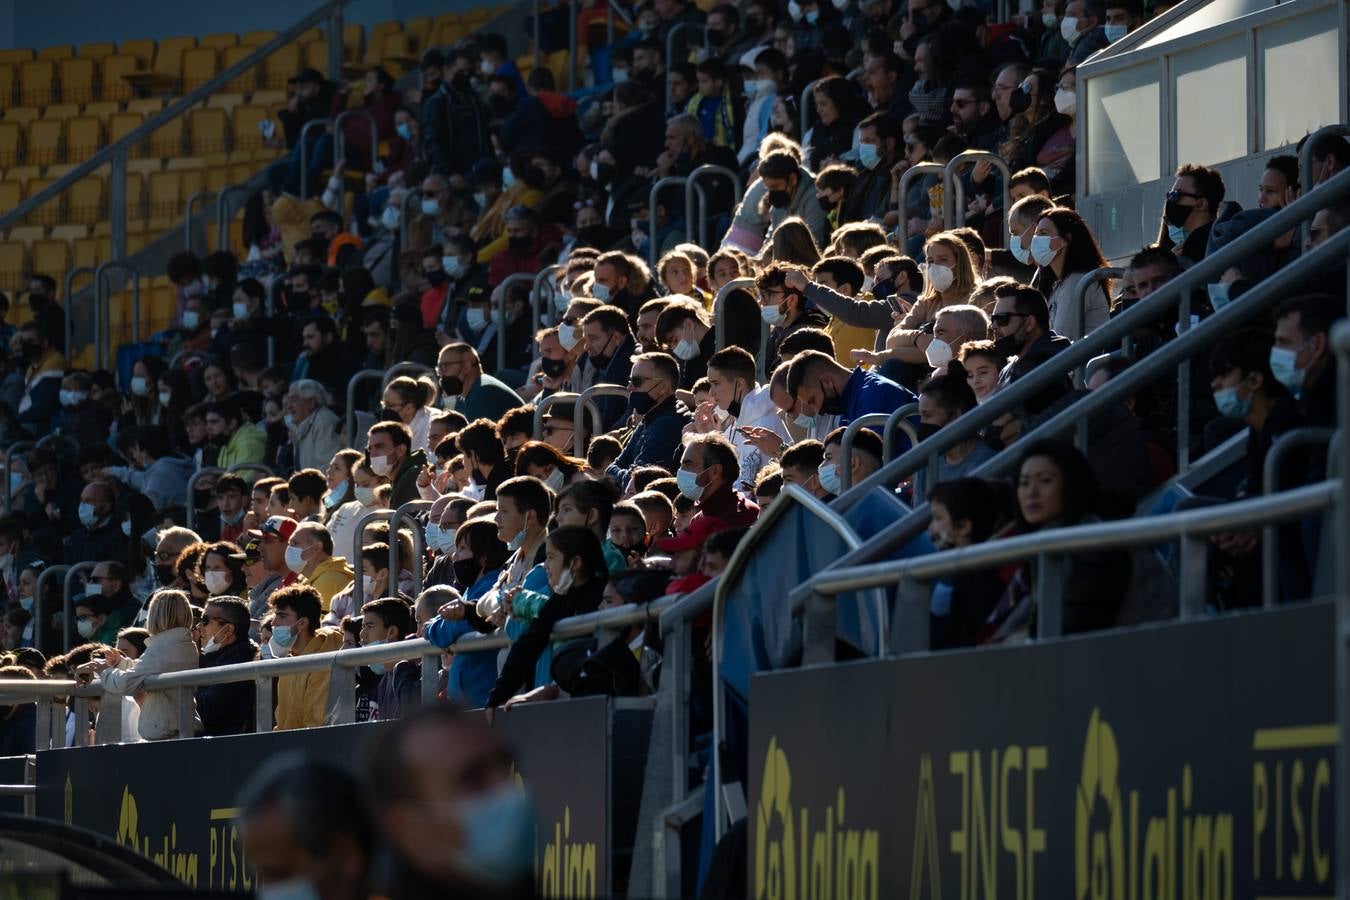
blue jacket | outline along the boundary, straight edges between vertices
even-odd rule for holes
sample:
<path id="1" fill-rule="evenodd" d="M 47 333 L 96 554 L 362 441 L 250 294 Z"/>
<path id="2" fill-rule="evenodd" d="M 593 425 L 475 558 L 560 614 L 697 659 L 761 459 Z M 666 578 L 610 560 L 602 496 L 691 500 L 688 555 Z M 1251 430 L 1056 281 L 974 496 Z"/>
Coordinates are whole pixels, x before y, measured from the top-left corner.
<path id="1" fill-rule="evenodd" d="M 629 438 L 617 460 L 607 469 L 606 476 L 622 487 L 627 483 L 630 470 L 635 467 L 645 465 L 660 465 L 674 471 L 676 464 L 675 460 L 681 448 L 682 429 L 693 419 L 673 395 L 657 405 L 644 416 L 641 423 Z"/>
<path id="2" fill-rule="evenodd" d="M 838 424 L 845 426 L 855 419 L 870 413 L 890 413 L 909 403 L 916 402 L 916 396 L 905 387 L 887 378 L 859 368 L 855 368 L 847 383 L 841 396 L 844 409 Z"/>
<path id="3" fill-rule="evenodd" d="M 455 653 L 447 681 L 447 698 L 467 704 L 471 708 L 483 708 L 497 677 L 496 652 Z M 436 616 L 426 625 L 425 636 L 430 643 L 443 649 L 450 647 L 460 636 L 475 631 L 467 620 L 449 621 Z M 463 594 L 466 601 L 476 601 L 493 587 L 500 573 L 500 568 L 486 573 Z"/>

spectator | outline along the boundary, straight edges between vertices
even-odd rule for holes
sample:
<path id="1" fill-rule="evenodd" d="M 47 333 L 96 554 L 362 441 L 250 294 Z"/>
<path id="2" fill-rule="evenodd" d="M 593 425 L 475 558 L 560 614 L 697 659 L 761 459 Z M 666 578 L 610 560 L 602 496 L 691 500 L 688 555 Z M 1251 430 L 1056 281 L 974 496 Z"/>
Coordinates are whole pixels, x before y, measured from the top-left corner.
<path id="1" fill-rule="evenodd" d="M 848 468 L 850 473 L 849 486 L 857 485 L 882 467 L 884 454 L 882 440 L 875 432 L 862 428 L 853 435 Z M 823 458 L 816 471 L 821 488 L 827 493 L 836 496 L 843 493 L 842 469 L 844 464 L 842 456 L 842 441 L 846 428 L 837 428 L 828 435 L 823 445 Z"/>
<path id="2" fill-rule="evenodd" d="M 416 479 L 428 463 L 424 450 L 412 450 L 410 430 L 400 422 L 380 422 L 369 429 L 367 440 L 367 454 L 372 472 L 378 476 L 388 478 L 392 486 L 389 502 L 390 506 L 396 509 L 420 496 L 417 488 Z"/>
<path id="3" fill-rule="evenodd" d="M 1210 235 L 1210 231 L 1224 197 L 1225 187 L 1222 177 L 1216 170 L 1199 165 L 1187 164 L 1178 169 L 1171 189 L 1167 194 L 1159 243 L 1181 257 L 1196 263 L 1204 258 Z"/>
<path id="4" fill-rule="evenodd" d="M 803 275 L 802 279 L 794 279 L 794 284 L 806 280 L 804 267 L 774 261 L 757 276 L 755 285 L 759 294 L 761 319 L 771 328 L 764 355 L 768 359 L 777 358 L 784 340 L 800 329 L 811 328 L 826 329 L 829 325 L 829 317 L 808 303 L 801 288 L 788 288 L 787 275 L 795 269 Z"/>
<path id="5" fill-rule="evenodd" d="M 88 583 L 93 586 L 93 590 L 102 596 L 106 608 L 114 612 L 118 628 L 133 621 L 139 608 L 139 601 L 132 595 L 130 576 L 125 566 L 118 561 L 105 561 L 97 564 L 89 576 Z"/>
<path id="6" fill-rule="evenodd" d="M 396 663 L 373 663 L 368 667 L 378 679 L 372 716 L 383 720 L 400 718 L 406 706 L 409 710 L 415 707 L 419 696 L 420 682 L 415 659 Z M 415 632 L 411 608 L 406 601 L 392 596 L 367 601 L 361 608 L 361 646 L 366 647 L 394 643 L 405 639 Z"/>
<path id="7" fill-rule="evenodd" d="M 332 538 L 326 527 L 316 522 L 303 522 L 294 531 L 289 540 L 285 553 L 286 565 L 295 573 L 303 576 L 305 580 L 319 595 L 322 607 L 326 611 L 331 604 L 332 597 L 352 582 L 353 573 L 345 558 L 333 556 Z"/>
<path id="8" fill-rule="evenodd" d="M 436 398 L 436 385 L 429 379 L 415 379 L 405 376 L 398 376 L 386 385 L 383 396 L 382 413 L 387 420 L 403 422 L 411 432 L 413 450 L 429 451 L 428 440 L 432 404 Z"/>
<path id="9" fill-rule="evenodd" d="M 168 431 L 164 426 L 149 425 L 136 429 L 129 454 L 136 467 L 114 466 L 104 467 L 102 477 L 116 480 L 145 495 L 156 509 L 182 504 L 188 481 L 195 467 L 192 460 L 175 453 L 172 449 Z"/>
<path id="10" fill-rule="evenodd" d="M 827 236 L 826 216 L 817 199 L 817 187 L 813 176 L 796 158 L 785 152 L 775 152 L 761 159 L 758 169 L 769 214 L 766 225 L 777 226 L 787 217 L 798 217 L 805 223 L 817 244 L 823 243 Z"/>
<path id="11" fill-rule="evenodd" d="M 262 462 L 266 454 L 266 436 L 264 432 L 246 419 L 237 400 L 222 400 L 211 404 L 206 415 L 207 432 L 213 445 L 220 448 L 216 465 L 226 469 L 241 463 Z"/>
<path id="12" fill-rule="evenodd" d="M 337 414 L 326 405 L 327 391 L 318 380 L 302 379 L 291 383 L 285 398 L 285 407 L 288 414 L 287 428 L 292 449 L 291 462 L 296 469 L 325 467 L 342 446 L 341 421 Z"/>
<path id="13" fill-rule="evenodd" d="M 1110 281 L 1100 281 L 1088 288 L 1081 315 L 1075 301 L 1077 286 L 1082 279 L 1094 270 L 1106 267 L 1106 262 L 1090 230 L 1078 214 L 1070 209 L 1057 207 L 1043 212 L 1031 239 L 1031 256 L 1038 269 L 1031 285 L 1048 297 L 1052 330 L 1079 338 L 1105 323 L 1110 313 Z"/>
<path id="14" fill-rule="evenodd" d="M 1004 495 L 989 482 L 974 478 L 956 478 L 934 484 L 927 495 L 931 518 L 928 534 L 935 548 L 941 550 L 957 549 L 986 541 L 1006 522 Z M 934 583 L 930 611 L 929 646 L 932 650 L 974 646 L 981 628 L 990 614 L 1004 586 L 996 574 L 986 570 L 960 575 Z"/>
<path id="15" fill-rule="evenodd" d="M 1317 187 L 1332 179 L 1337 174 L 1350 166 L 1350 143 L 1345 136 L 1337 134 L 1326 134 L 1313 141 L 1310 151 L 1312 184 Z M 1302 139 L 1297 147 L 1301 153 L 1303 146 Z"/>
<path id="16" fill-rule="evenodd" d="M 1049 310 L 1043 296 L 1033 288 L 1015 285 L 998 290 L 994 312 L 990 317 L 997 335 L 996 348 L 1010 355 L 1010 361 L 1000 374 L 999 387 L 1010 384 L 1030 373 L 1034 368 L 1070 346 L 1071 342 L 1053 331 L 1049 324 Z M 1049 386 L 1024 406 L 1030 413 L 1040 412 L 1058 400 L 1069 388 L 1066 377 L 1061 383 Z"/>
<path id="17" fill-rule="evenodd" d="M 635 316 L 643 303 L 654 297 L 656 292 L 651 274 L 646 264 L 640 258 L 618 251 L 612 251 L 600 255 L 596 260 L 593 271 L 594 279 L 591 295 L 602 303 L 620 308 L 628 316 Z"/>
<path id="18" fill-rule="evenodd" d="M 199 666 L 199 652 L 189 633 L 193 626 L 193 616 L 188 596 L 181 591 L 160 590 L 151 599 L 147 621 L 150 636 L 145 653 L 137 660 L 128 659 L 111 647 L 76 671 L 98 675 L 105 691 L 111 695 L 134 696 L 142 693 L 144 681 L 148 676 L 195 669 Z M 180 732 L 180 706 L 177 692 L 149 690 L 140 701 L 139 732 L 142 739 L 150 741 L 192 736 Z M 191 727 L 194 731 L 202 726 L 193 700 Z"/>
<path id="19" fill-rule="evenodd" d="M 206 605 L 200 630 L 203 642 L 201 662 L 203 668 L 244 663 L 258 658 L 258 646 L 249 638 L 250 624 L 249 606 L 242 600 L 231 597 L 213 597 Z M 214 736 L 250 733 L 254 728 L 254 686 L 245 681 L 200 686 L 195 691 L 195 703 L 202 722 L 202 734 Z"/>
<path id="20" fill-rule="evenodd" d="M 258 536 L 261 532 L 251 531 L 242 539 L 237 560 L 242 566 L 248 591 L 246 598 L 251 619 L 259 621 L 268 614 L 270 595 L 282 586 L 284 577 L 282 571 L 271 567 L 264 553 L 266 539 Z M 284 557 L 284 543 L 275 541 Z M 284 569 L 284 558 L 280 564 Z"/>
<path id="21" fill-rule="evenodd" d="M 806 351 L 793 359 L 788 375 L 788 391 L 798 404 L 801 415 L 814 420 L 818 416 L 839 416 L 838 425 L 846 425 L 858 417 L 872 413 L 889 413 L 916 399 L 907 389 L 879 375 L 856 368 L 851 371 L 838 364 L 829 356 L 818 351 Z"/>
<path id="22" fill-rule="evenodd" d="M 215 493 L 220 518 L 219 537 L 221 541 L 238 542 L 245 532 L 246 498 L 248 491 L 247 483 L 238 475 L 224 474 L 216 482 Z"/>
<path id="23" fill-rule="evenodd" d="M 919 395 L 919 414 L 918 437 L 922 442 L 976 407 L 978 402 L 962 363 L 953 361 L 921 385 Z M 964 477 L 994 456 L 996 452 L 976 434 L 959 443 L 937 457 L 934 469 L 922 469 L 915 474 L 914 495 L 915 499 L 926 497 L 931 487 L 944 481 Z M 934 476 L 932 482 L 927 481 L 931 471 Z"/>
<path id="24" fill-rule="evenodd" d="M 625 311 L 616 305 L 605 305 L 588 312 L 581 321 L 581 332 L 586 354 L 578 364 L 578 378 L 588 386 L 596 384 L 624 384 L 628 378 L 637 349 Z M 623 410 L 622 401 L 611 397 L 597 397 L 605 428 L 615 427 Z"/>
<path id="25" fill-rule="evenodd" d="M 45 434 L 53 428 L 61 411 L 60 392 L 66 366 L 65 358 L 53 344 L 45 330 L 34 320 L 21 326 L 20 331 L 24 368 L 24 391 L 17 410 L 19 422 Z"/>
<path id="26" fill-rule="evenodd" d="M 716 333 L 703 307 L 693 298 L 675 295 L 668 301 L 651 301 L 643 307 L 644 312 L 655 303 L 662 303 L 659 314 L 652 326 L 652 334 L 645 339 L 638 333 L 645 353 L 664 345 L 680 361 L 682 369 L 681 388 L 689 389 L 700 379 L 706 376 L 708 359 L 716 352 Z M 639 329 L 644 324 L 639 317 Z"/>
<path id="27" fill-rule="evenodd" d="M 824 447 L 820 440 L 808 439 L 793 444 L 782 453 L 780 464 L 783 485 L 797 485 L 818 499 L 828 502 L 834 499 L 834 495 L 823 484 L 820 478 L 820 469 L 825 460 Z"/>
<path id="28" fill-rule="evenodd" d="M 1345 305 L 1329 295 L 1314 294 L 1290 298 L 1277 307 L 1274 316 L 1276 324 L 1274 345 L 1270 353 L 1270 367 L 1275 378 L 1293 393 L 1307 424 L 1313 427 L 1334 428 L 1336 420 L 1336 368 L 1334 355 L 1330 348 L 1330 336 L 1334 323 L 1345 316 Z"/>
<path id="29" fill-rule="evenodd" d="M 69 566 L 79 562 L 124 559 L 126 538 L 123 534 L 114 507 L 116 496 L 108 482 L 96 481 L 85 486 L 79 497 L 78 519 L 80 524 L 64 541 L 64 560 Z"/>
<path id="30" fill-rule="evenodd" d="M 933 336 L 922 327 L 935 320 L 937 312 L 944 307 L 967 304 L 978 279 L 976 262 L 972 257 L 966 244 L 953 232 L 943 232 L 930 238 L 925 245 L 924 251 L 927 262 L 924 271 L 924 291 L 887 337 L 887 345 L 891 358 L 922 366 L 927 362 L 926 351 Z"/>
<path id="31" fill-rule="evenodd" d="M 755 382 L 755 359 L 740 347 L 729 347 L 713 355 L 709 363 L 708 376 L 710 399 L 700 406 L 693 427 L 698 432 L 718 430 L 731 441 L 737 452 L 739 468 L 738 486 L 745 490 L 752 485 L 759 470 L 766 462 L 765 451 L 749 435 L 768 432 L 782 441 L 787 440 L 787 432 L 772 400 L 769 386 L 758 387 Z"/>
<path id="32" fill-rule="evenodd" d="M 88 372 L 80 370 L 68 371 L 61 383 L 61 387 L 58 395 L 62 410 L 60 432 L 74 438 L 81 447 L 91 446 L 106 440 L 112 429 L 113 416 L 108 407 L 92 398 L 93 381 Z M 0 321 L 3 321 L 4 307 L 0 307 Z M 6 340 L 1 346 L 9 346 Z M 0 330 L 0 340 L 4 331 Z M 12 330 L 14 326 L 5 326 Z"/>
<path id="33" fill-rule="evenodd" d="M 844 200 L 842 218 L 847 221 L 880 221 L 886 214 L 890 205 L 891 168 L 898 162 L 900 149 L 903 145 L 901 123 L 885 112 L 876 112 L 862 120 L 858 126 L 858 157 L 864 169 Z"/>
<path id="34" fill-rule="evenodd" d="M 326 523 L 334 542 L 335 553 L 350 559 L 355 559 L 356 525 L 361 516 L 383 506 L 377 491 L 380 487 L 388 485 L 388 480 L 375 475 L 366 456 L 360 456 L 352 469 L 352 499 L 332 511 Z"/>
<path id="35" fill-rule="evenodd" d="M 470 421 L 480 418 L 496 419 L 509 410 L 523 404 L 519 395 L 504 383 L 483 371 L 481 362 L 475 350 L 466 343 L 451 343 L 442 348 L 438 358 L 437 369 L 443 396 L 458 398 L 454 409 Z"/>
<path id="36" fill-rule="evenodd" d="M 737 528 L 751 526 L 758 514 L 758 508 L 733 489 L 741 477 L 736 449 L 725 436 L 715 432 L 693 436 L 686 440 L 679 468 L 676 473 L 681 493 L 694 502 L 697 510 L 695 523 L 701 518 L 713 520 L 721 528 Z"/>
<path id="37" fill-rule="evenodd" d="M 460 431 L 456 438 L 456 445 L 465 462 L 473 486 L 468 492 L 477 499 L 494 497 L 498 488 L 513 475 L 513 468 L 509 461 L 496 423 L 482 418 Z"/>
<path id="38" fill-rule="evenodd" d="M 425 626 L 424 635 L 432 644 L 443 649 L 451 648 L 456 640 L 480 627 L 490 628 L 476 613 L 476 603 L 493 589 L 508 559 L 507 544 L 499 539 L 496 523 L 486 518 L 467 520 L 456 533 L 452 564 L 458 592 L 451 588 L 430 588 L 425 594 L 438 590 L 438 616 Z M 497 675 L 496 659 L 490 653 L 455 654 L 450 667 L 446 688 L 447 698 L 473 708 L 484 707 Z"/>
<path id="39" fill-rule="evenodd" d="M 269 644 L 273 658 L 307 655 L 337 650 L 341 646 L 342 640 L 339 630 L 317 626 L 322 614 L 322 598 L 315 588 L 305 583 L 282 588 L 272 595 L 271 604 L 274 611 Z M 330 675 L 327 669 L 295 675 L 283 676 L 277 680 L 276 731 L 317 726 L 326 724 Z"/>
<path id="40" fill-rule="evenodd" d="M 674 396 L 680 374 L 675 358 L 665 353 L 645 353 L 634 357 L 632 373 L 629 379 L 629 406 L 640 418 L 640 422 L 626 442 L 620 455 L 607 469 L 606 476 L 619 485 L 626 483 L 630 471 L 637 466 L 654 464 L 673 468 L 681 431 L 690 421 L 690 416 Z"/>
<path id="41" fill-rule="evenodd" d="M 36 703 L 28 702 L 0 706 L 0 751 L 7 756 L 23 756 L 36 752 Z M 35 680 L 37 676 L 29 669 L 19 665 L 0 665 L 0 679 Z"/>

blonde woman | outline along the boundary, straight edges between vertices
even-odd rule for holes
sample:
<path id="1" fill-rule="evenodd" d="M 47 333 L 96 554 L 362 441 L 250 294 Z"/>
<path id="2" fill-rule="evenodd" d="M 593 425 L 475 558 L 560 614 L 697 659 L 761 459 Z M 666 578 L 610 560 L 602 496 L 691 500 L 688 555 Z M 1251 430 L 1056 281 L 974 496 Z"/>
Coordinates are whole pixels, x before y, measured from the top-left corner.
<path id="1" fill-rule="evenodd" d="M 928 362 L 926 352 L 932 337 L 919 329 L 935 319 L 938 311 L 946 307 L 967 304 L 977 282 L 974 264 L 966 244 L 951 232 L 941 232 L 929 238 L 925 246 L 924 286 L 922 292 L 911 308 L 890 332 L 887 338 L 887 352 L 880 355 L 855 350 L 855 357 L 864 362 L 879 362 L 886 358 L 894 358 L 908 363 L 923 364 Z"/>
<path id="2" fill-rule="evenodd" d="M 150 600 L 146 625 L 149 632 L 145 652 L 137 659 L 131 659 L 112 648 L 105 649 L 102 656 L 80 667 L 78 671 L 97 674 L 106 694 L 134 697 L 140 708 L 138 731 L 141 738 L 148 741 L 161 740 L 178 736 L 177 696 L 175 691 L 143 690 L 144 682 L 148 676 L 199 668 L 199 650 L 190 635 L 193 624 L 193 615 L 187 594 L 180 590 L 164 589 L 155 593 Z M 194 733 L 202 726 L 193 704 Z"/>

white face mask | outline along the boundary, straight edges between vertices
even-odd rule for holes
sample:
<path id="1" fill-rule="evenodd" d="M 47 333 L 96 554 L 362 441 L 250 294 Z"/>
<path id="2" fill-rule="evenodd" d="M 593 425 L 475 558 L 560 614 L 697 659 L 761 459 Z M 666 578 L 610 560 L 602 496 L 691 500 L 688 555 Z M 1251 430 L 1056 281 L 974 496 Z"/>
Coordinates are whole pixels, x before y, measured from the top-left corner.
<path id="1" fill-rule="evenodd" d="M 149 393 L 149 384 L 148 379 L 140 376 L 134 376 L 131 380 L 130 388 L 132 393 L 137 396 L 147 396 Z"/>
<path id="2" fill-rule="evenodd" d="M 1078 21 L 1077 17 L 1066 17 L 1061 20 L 1060 25 L 1061 35 L 1070 45 L 1074 44 L 1080 35 L 1078 29 Z"/>
<path id="3" fill-rule="evenodd" d="M 688 339 L 681 339 L 674 349 L 674 354 L 679 360 L 688 361 L 698 358 L 700 354 L 700 349 L 697 343 Z"/>
<path id="4" fill-rule="evenodd" d="M 81 620 L 76 623 L 78 633 L 83 637 L 87 639 L 91 638 L 95 631 L 95 624 L 90 620 Z"/>
<path id="5" fill-rule="evenodd" d="M 374 595 L 376 580 L 374 576 L 368 575 L 362 575 L 362 581 L 363 593 L 366 600 L 374 599 Z"/>
<path id="6" fill-rule="evenodd" d="M 926 358 L 930 366 L 936 368 L 946 365 L 954 356 L 951 346 L 944 340 L 933 338 L 925 351 Z"/>
<path id="7" fill-rule="evenodd" d="M 954 282 L 954 272 L 950 267 L 940 264 L 925 264 L 924 273 L 934 290 L 940 293 L 949 289 Z"/>
<path id="8" fill-rule="evenodd" d="M 555 467 L 543 481 L 546 486 L 556 493 L 562 489 L 565 481 L 565 477 L 561 469 Z"/>
<path id="9" fill-rule="evenodd" d="M 466 312 L 466 320 L 470 329 L 476 332 L 481 332 L 486 326 L 488 320 L 487 311 L 481 308 L 469 308 Z"/>
<path id="10" fill-rule="evenodd" d="M 1054 100 L 1057 111 L 1061 114 L 1072 117 L 1076 112 L 1076 92 L 1059 88 L 1056 92 Z"/>
<path id="11" fill-rule="evenodd" d="M 387 454 L 382 456 L 370 456 L 370 462 L 371 470 L 378 476 L 385 477 L 392 471 L 392 462 Z"/>
<path id="12" fill-rule="evenodd" d="M 305 567 L 304 553 L 305 551 L 301 548 L 293 546 L 288 546 L 285 551 L 285 562 L 288 568 L 293 572 L 300 574 Z"/>
<path id="13" fill-rule="evenodd" d="M 213 596 L 217 596 L 222 594 L 228 589 L 230 582 L 229 572 L 212 570 L 204 573 L 204 580 L 208 593 Z"/>
<path id="14" fill-rule="evenodd" d="M 370 506 L 374 503 L 376 498 L 375 489 L 370 487 L 355 486 L 353 490 L 354 497 L 357 502 L 364 506 Z"/>
<path id="15" fill-rule="evenodd" d="M 248 309 L 245 303 L 241 302 L 236 302 L 232 304 L 232 313 L 234 318 L 239 319 L 244 319 L 248 317 Z"/>
<path id="16" fill-rule="evenodd" d="M 579 343 L 580 339 L 575 326 L 564 323 L 558 326 L 558 338 L 565 351 L 571 351 Z"/>
<path id="17" fill-rule="evenodd" d="M 575 579 L 570 568 L 564 570 L 560 576 L 556 584 L 551 584 L 554 595 L 564 594 L 568 593 L 575 585 Z"/>
<path id="18" fill-rule="evenodd" d="M 172 397 L 171 391 L 160 391 L 158 394 L 158 398 L 161 406 L 167 407 L 171 403 Z"/>

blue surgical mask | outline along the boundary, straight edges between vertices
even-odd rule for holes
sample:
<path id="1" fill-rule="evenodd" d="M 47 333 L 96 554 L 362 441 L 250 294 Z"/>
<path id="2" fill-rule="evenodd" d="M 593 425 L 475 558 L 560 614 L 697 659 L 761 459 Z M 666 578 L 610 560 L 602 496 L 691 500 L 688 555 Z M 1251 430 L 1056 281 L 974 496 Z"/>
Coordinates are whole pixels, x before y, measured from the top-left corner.
<path id="1" fill-rule="evenodd" d="M 27 597 L 20 597 L 19 600 L 20 606 L 26 611 L 31 611 L 34 605 L 34 597 L 31 596 Z"/>
<path id="2" fill-rule="evenodd" d="M 1184 228 L 1167 224 L 1167 230 L 1168 236 L 1172 243 L 1179 246 L 1185 242 L 1187 233 Z"/>
<path id="3" fill-rule="evenodd" d="M 440 540 L 441 530 L 438 523 L 433 522 L 426 525 L 424 531 L 424 543 L 427 548 L 433 549 L 437 549 Z"/>
<path id="4" fill-rule="evenodd" d="M 200 323 L 200 318 L 198 313 L 194 310 L 188 310 L 183 313 L 182 320 L 183 327 L 187 330 L 192 331 L 197 329 Z"/>
<path id="5" fill-rule="evenodd" d="M 868 169 L 874 169 L 881 162 L 877 145 L 866 143 L 860 143 L 858 147 L 858 153 L 860 162 Z"/>
<path id="6" fill-rule="evenodd" d="M 78 509 L 78 516 L 81 523 L 84 527 L 92 529 L 97 522 L 97 518 L 94 505 L 89 503 L 80 503 Z"/>
<path id="7" fill-rule="evenodd" d="M 298 635 L 291 625 L 274 625 L 269 643 L 273 656 L 278 658 L 287 656 Z"/>
<path id="8" fill-rule="evenodd" d="M 1052 246 L 1053 237 L 1047 235 L 1034 235 L 1031 240 L 1030 255 L 1033 261 L 1039 266 L 1048 266 L 1056 256 L 1056 252 Z"/>
<path id="9" fill-rule="evenodd" d="M 452 851 L 454 867 L 492 885 L 505 885 L 513 883 L 527 875 L 533 866 L 535 843 L 535 820 L 531 800 L 512 782 L 506 782 L 492 791 L 455 804 L 454 813 L 462 838 L 461 845 Z"/>
<path id="10" fill-rule="evenodd" d="M 488 320 L 487 311 L 481 308 L 469 308 L 466 312 L 466 320 L 469 327 L 474 333 L 482 332 L 486 326 Z"/>
<path id="11" fill-rule="evenodd" d="M 1009 232 L 1008 248 L 1016 260 L 1023 265 L 1029 265 L 1031 257 L 1030 249 L 1022 246 L 1021 236 L 1015 233 Z"/>
<path id="12" fill-rule="evenodd" d="M 774 305 L 760 307 L 761 316 L 764 322 L 771 326 L 776 326 L 782 323 L 784 319 L 784 314 L 779 306 Z"/>
<path id="13" fill-rule="evenodd" d="M 1213 392 L 1213 398 L 1218 411 L 1222 416 L 1234 418 L 1244 418 L 1252 407 L 1252 398 L 1250 394 L 1244 398 L 1239 397 L 1236 387 L 1227 387 Z"/>
<path id="14" fill-rule="evenodd" d="M 1220 310 L 1231 302 L 1229 291 L 1230 285 L 1226 283 L 1219 283 L 1215 284 L 1209 284 L 1206 286 L 1211 305 L 1216 312 Z"/>
<path id="15" fill-rule="evenodd" d="M 294 430 L 296 427 L 296 422 L 293 415 L 288 413 L 283 416 L 283 425 L 289 430 Z"/>
<path id="16" fill-rule="evenodd" d="M 526 537 L 526 531 L 522 527 L 508 543 L 508 550 L 513 553 L 519 549 L 523 544 Z"/>
<path id="17" fill-rule="evenodd" d="M 368 668 L 377 675 L 382 675 L 386 672 L 388 664 L 384 663 L 374 662 L 368 664 Z M 370 647 L 383 645 L 388 642 L 382 640 L 371 640 L 362 645 L 364 647 Z"/>
<path id="18" fill-rule="evenodd" d="M 405 122 L 403 123 L 399 123 L 396 127 L 396 132 L 403 140 L 408 141 L 412 140 L 412 133 L 410 125 Z"/>
<path id="19" fill-rule="evenodd" d="M 1297 359 L 1298 351 L 1284 348 L 1272 347 L 1269 358 L 1271 370 L 1277 380 L 1297 396 L 1300 391 L 1305 377 L 1305 372 L 1297 367 Z"/>
<path id="20" fill-rule="evenodd" d="M 679 469 L 676 474 L 678 487 L 682 494 L 690 500 L 697 501 L 701 496 L 704 490 L 704 486 L 699 485 L 697 480 L 700 474 L 684 469 Z"/>
<path id="21" fill-rule="evenodd" d="M 1104 27 L 1105 36 L 1109 43 L 1113 43 L 1119 40 L 1128 34 L 1128 25 L 1120 24 L 1106 24 Z"/>
<path id="22" fill-rule="evenodd" d="M 604 302 L 610 300 L 610 293 L 609 289 L 606 285 L 599 283 L 593 283 L 591 290 L 591 296 L 595 299 Z"/>
<path id="23" fill-rule="evenodd" d="M 430 217 L 438 215 L 440 208 L 438 200 L 434 198 L 426 198 L 421 201 L 420 206 L 423 215 Z"/>
<path id="24" fill-rule="evenodd" d="M 389 230 L 394 230 L 398 228 L 401 220 L 399 208 L 386 206 L 381 215 L 381 222 L 384 227 Z"/>
<path id="25" fill-rule="evenodd" d="M 794 424 L 803 429 L 810 431 L 816 427 L 817 421 L 816 417 L 804 414 L 794 417 Z"/>
<path id="26" fill-rule="evenodd" d="M 332 508 L 340 504 L 348 481 L 344 479 L 335 486 L 325 495 L 324 502 L 325 507 Z"/>
<path id="27" fill-rule="evenodd" d="M 804 18 L 807 24 L 814 25 L 818 23 L 820 14 L 818 10 L 810 10 L 805 13 Z"/>
<path id="28" fill-rule="evenodd" d="M 822 488 L 828 493 L 836 495 L 842 493 L 842 483 L 837 464 L 823 461 L 817 469 L 817 476 Z"/>
<path id="29" fill-rule="evenodd" d="M 516 182 L 516 177 L 511 168 L 508 166 L 503 169 L 502 178 L 503 187 L 507 189 L 511 188 Z"/>
<path id="30" fill-rule="evenodd" d="M 473 200 L 480 210 L 486 209 L 488 202 L 487 196 L 485 192 L 475 192 L 472 196 Z"/>

